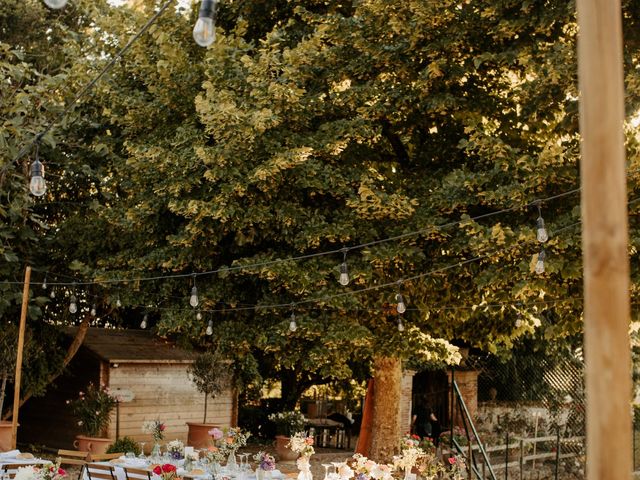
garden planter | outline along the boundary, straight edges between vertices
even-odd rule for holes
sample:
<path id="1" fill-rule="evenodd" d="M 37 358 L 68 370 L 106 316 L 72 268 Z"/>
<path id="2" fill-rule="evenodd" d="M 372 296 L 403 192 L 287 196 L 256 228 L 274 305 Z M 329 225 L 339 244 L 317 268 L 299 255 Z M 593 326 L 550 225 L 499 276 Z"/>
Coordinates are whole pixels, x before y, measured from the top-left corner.
<path id="1" fill-rule="evenodd" d="M 0 452 L 4 451 L 8 451 L 12 449 L 12 422 L 0 421 Z"/>
<path id="2" fill-rule="evenodd" d="M 211 437 L 208 432 L 213 428 L 218 426 L 214 424 L 204 423 L 187 422 L 188 428 L 188 435 L 186 444 L 195 448 L 207 448 L 211 443 Z"/>
<path id="3" fill-rule="evenodd" d="M 76 449 L 80 451 L 87 451 L 91 454 L 105 454 L 107 449 L 112 442 L 111 438 L 90 437 L 82 435 L 77 435 L 75 440 L 73 444 Z"/>
<path id="4" fill-rule="evenodd" d="M 279 461 L 292 461 L 298 459 L 298 454 L 285 446 L 290 442 L 290 438 L 285 436 L 280 435 L 276 435 L 275 448 Z"/>

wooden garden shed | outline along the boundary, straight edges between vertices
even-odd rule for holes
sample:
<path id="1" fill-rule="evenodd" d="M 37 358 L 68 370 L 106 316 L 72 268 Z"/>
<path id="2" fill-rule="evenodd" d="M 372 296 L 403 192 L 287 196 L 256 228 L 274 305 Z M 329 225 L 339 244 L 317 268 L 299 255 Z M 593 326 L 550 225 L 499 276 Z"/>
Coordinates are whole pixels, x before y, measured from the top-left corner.
<path id="1" fill-rule="evenodd" d="M 151 436 L 142 432 L 143 421 L 158 419 L 166 424 L 165 440 L 179 439 L 186 442 L 188 428 L 186 422 L 203 422 L 204 396 L 196 390 L 187 373 L 187 369 L 194 359 L 194 353 L 180 348 L 171 342 L 160 338 L 147 331 L 90 328 L 80 349 L 68 367 L 67 372 L 50 387 L 44 397 L 30 399 L 21 410 L 18 442 L 26 444 L 41 444 L 54 448 L 71 448 L 76 435 L 81 433 L 65 400 L 77 398 L 79 392 L 84 390 L 89 382 L 102 383 L 114 391 L 120 389 L 133 393 L 133 400 L 119 405 L 119 437 L 128 436 L 138 441 L 151 441 Z M 230 424 L 232 413 L 232 394 L 229 389 L 208 402 L 207 422 L 223 426 Z M 114 411 L 109 429 L 109 437 L 115 440 L 117 423 Z M 75 334 L 76 328 L 69 328 L 65 331 L 71 338 Z"/>

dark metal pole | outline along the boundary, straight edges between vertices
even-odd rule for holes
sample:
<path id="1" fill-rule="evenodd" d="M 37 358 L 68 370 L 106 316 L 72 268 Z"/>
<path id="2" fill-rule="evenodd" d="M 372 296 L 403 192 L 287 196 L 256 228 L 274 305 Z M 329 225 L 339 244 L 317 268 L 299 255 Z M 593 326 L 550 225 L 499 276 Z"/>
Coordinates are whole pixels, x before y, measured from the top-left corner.
<path id="1" fill-rule="evenodd" d="M 452 453 L 454 446 L 453 440 L 454 418 L 455 409 L 454 408 L 454 373 L 455 369 L 452 365 L 451 372 L 451 393 L 450 398 L 451 396 L 450 403 L 450 449 Z"/>
<path id="2" fill-rule="evenodd" d="M 116 440 L 119 440 L 120 420 L 120 413 L 119 406 L 120 402 L 118 401 L 116 401 Z"/>
<path id="3" fill-rule="evenodd" d="M 560 453 L 560 428 L 558 425 L 557 430 L 557 436 L 556 455 L 555 476 L 555 480 L 558 480 L 559 469 Z"/>
<path id="4" fill-rule="evenodd" d="M 509 450 L 509 431 L 507 427 L 506 434 L 506 438 L 505 459 L 505 480 L 508 480 L 508 470 Z"/>

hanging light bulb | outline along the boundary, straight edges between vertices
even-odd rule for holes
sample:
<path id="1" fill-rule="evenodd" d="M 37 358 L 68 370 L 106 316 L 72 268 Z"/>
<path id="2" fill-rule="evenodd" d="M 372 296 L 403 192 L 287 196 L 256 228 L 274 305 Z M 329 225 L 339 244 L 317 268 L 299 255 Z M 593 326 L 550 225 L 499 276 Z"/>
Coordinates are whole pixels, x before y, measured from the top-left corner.
<path id="1" fill-rule="evenodd" d="M 291 314 L 289 326 L 289 330 L 290 332 L 294 332 L 297 330 L 297 326 L 295 314 L 293 311 Z"/>
<path id="2" fill-rule="evenodd" d="M 70 299 L 69 310 L 70 313 L 75 314 L 77 311 L 77 300 L 75 295 L 71 295 Z"/>
<path id="3" fill-rule="evenodd" d="M 538 208 L 538 212 L 539 216 L 536 222 L 536 235 L 537 241 L 541 243 L 545 243 L 549 238 L 547 230 L 546 230 L 544 221 L 541 214 L 541 207 L 539 202 L 537 206 Z"/>
<path id="4" fill-rule="evenodd" d="M 520 328 L 523 324 L 522 316 L 520 312 L 518 312 L 517 317 L 515 324 L 515 326 L 516 328 Z"/>
<path id="5" fill-rule="evenodd" d="M 196 319 L 198 320 L 202 320 L 202 315 L 200 311 L 199 310 L 196 314 Z"/>
<path id="6" fill-rule="evenodd" d="M 535 273 L 540 274 L 541 274 L 545 272 L 545 266 L 544 261 L 546 258 L 546 254 L 543 248 L 539 253 L 535 267 Z"/>
<path id="7" fill-rule="evenodd" d="M 213 333 L 213 320 L 209 319 L 205 334 L 210 337 Z"/>
<path id="8" fill-rule="evenodd" d="M 196 277 L 197 276 L 193 275 L 193 286 L 191 292 L 190 300 L 189 302 L 192 307 L 197 307 L 199 303 L 198 293 L 196 285 L 195 286 Z"/>
<path id="9" fill-rule="evenodd" d="M 55 288 L 52 288 L 52 289 L 49 296 L 50 296 L 51 299 L 54 299 L 55 297 Z"/>
<path id="10" fill-rule="evenodd" d="M 91 316 L 96 317 L 97 313 L 97 310 L 96 305 L 94 302 L 90 311 Z"/>
<path id="11" fill-rule="evenodd" d="M 406 305 L 404 301 L 403 294 L 399 293 L 395 295 L 396 303 L 397 303 L 396 308 L 397 312 L 401 314 L 405 312 L 406 310 Z"/>
<path id="12" fill-rule="evenodd" d="M 120 308 L 122 305 L 122 303 L 118 294 L 116 301 L 116 307 Z"/>
<path id="13" fill-rule="evenodd" d="M 45 275 L 42 285 L 42 289 L 46 290 L 47 288 L 47 275 Z"/>
<path id="14" fill-rule="evenodd" d="M 197 44 L 203 47 L 208 47 L 214 42 L 216 37 L 215 30 L 215 19 L 218 2 L 214 0 L 202 0 L 197 21 L 193 30 L 193 37 Z"/>
<path id="15" fill-rule="evenodd" d="M 340 270 L 339 283 L 343 286 L 344 286 L 348 285 L 349 281 L 350 281 L 348 271 L 348 266 L 346 262 L 346 258 L 348 250 L 347 248 L 343 248 L 342 250 L 343 254 L 343 261 L 340 266 Z"/>
<path id="16" fill-rule="evenodd" d="M 397 327 L 399 332 L 403 332 L 405 329 L 405 327 L 403 323 L 402 317 L 398 317 L 398 327 Z"/>
<path id="17" fill-rule="evenodd" d="M 44 178 L 44 165 L 40 161 L 38 157 L 38 143 L 36 143 L 36 152 L 35 159 L 31 165 L 30 191 L 34 196 L 39 197 L 44 195 L 46 191 L 46 184 Z"/>
<path id="18" fill-rule="evenodd" d="M 68 0 L 43 0 L 46 5 L 46 6 L 52 9 L 60 9 L 65 7 L 67 3 Z"/>
<path id="19" fill-rule="evenodd" d="M 147 327 L 148 319 L 148 315 L 146 312 L 141 322 L 140 327 L 142 329 L 146 329 Z"/>

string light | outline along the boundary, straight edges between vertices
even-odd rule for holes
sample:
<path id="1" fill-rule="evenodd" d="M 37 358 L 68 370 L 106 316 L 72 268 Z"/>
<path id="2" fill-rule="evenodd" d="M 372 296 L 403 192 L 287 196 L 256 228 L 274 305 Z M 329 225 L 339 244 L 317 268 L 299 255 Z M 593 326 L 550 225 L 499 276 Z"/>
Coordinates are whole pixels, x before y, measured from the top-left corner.
<path id="1" fill-rule="evenodd" d="M 68 0 L 44 0 L 45 5 L 51 9 L 61 9 L 65 7 L 67 3 Z"/>
<path id="2" fill-rule="evenodd" d="M 398 319 L 398 325 L 397 327 L 399 332 L 404 332 L 405 328 L 402 318 L 402 316 L 399 316 Z"/>
<path id="3" fill-rule="evenodd" d="M 544 273 L 545 271 L 545 266 L 544 262 L 546 258 L 546 254 L 544 248 L 542 248 L 538 255 L 537 260 L 535 267 L 535 273 L 540 274 Z"/>
<path id="4" fill-rule="evenodd" d="M 346 258 L 348 250 L 347 248 L 343 248 L 342 250 L 343 256 L 343 261 L 340 266 L 340 270 L 339 283 L 343 286 L 344 286 L 348 285 L 349 281 L 348 266 L 346 262 Z"/>
<path id="5" fill-rule="evenodd" d="M 211 318 L 208 322 L 208 324 L 205 333 L 207 336 L 211 336 L 213 333 L 213 321 Z"/>
<path id="6" fill-rule="evenodd" d="M 199 310 L 196 314 L 196 320 L 202 320 L 202 314 Z"/>
<path id="7" fill-rule="evenodd" d="M 46 191 L 46 183 L 44 179 L 44 165 L 40 162 L 38 152 L 39 154 L 39 139 L 37 139 L 35 146 L 35 159 L 31 165 L 30 176 L 31 176 L 30 183 L 30 190 L 31 194 L 37 197 L 40 197 L 44 195 Z"/>
<path id="8" fill-rule="evenodd" d="M 145 313 L 142 320 L 140 324 L 140 328 L 142 329 L 146 329 L 147 327 L 148 319 L 148 315 L 149 314 Z"/>
<path id="9" fill-rule="evenodd" d="M 290 317 L 289 330 L 290 332 L 294 332 L 297 330 L 297 326 L 295 313 L 293 310 Z M 293 308 L 293 303 L 292 305 L 292 310 Z"/>
<path id="10" fill-rule="evenodd" d="M 72 294 L 70 298 L 69 311 L 71 314 L 75 314 L 77 311 L 77 301 L 76 296 Z"/>
<path id="11" fill-rule="evenodd" d="M 55 288 L 52 288 L 49 296 L 50 296 L 51 299 L 54 299 L 56 295 L 55 292 Z"/>
<path id="12" fill-rule="evenodd" d="M 46 290 L 47 288 L 47 275 L 45 275 L 42 285 L 42 289 Z"/>
<path id="13" fill-rule="evenodd" d="M 216 0 L 202 0 L 197 21 L 193 30 L 193 38 L 197 44 L 203 47 L 207 47 L 214 43 L 216 37 L 215 30 L 215 19 L 218 3 Z"/>
<path id="14" fill-rule="evenodd" d="M 399 314 L 403 314 L 406 310 L 406 305 L 404 301 L 404 298 L 400 290 L 403 284 L 403 280 L 399 280 L 397 283 L 399 292 L 397 293 L 395 297 L 396 303 L 396 309 Z"/>
<path id="15" fill-rule="evenodd" d="M 91 316 L 96 317 L 97 313 L 97 310 L 96 305 L 94 302 L 90 311 Z"/>
<path id="16" fill-rule="evenodd" d="M 194 273 L 193 278 L 193 286 L 191 292 L 190 300 L 189 302 L 192 307 L 197 307 L 199 303 L 198 293 L 196 285 L 196 276 Z"/>
<path id="17" fill-rule="evenodd" d="M 544 219 L 542 218 L 541 211 L 541 202 L 537 202 L 538 213 L 538 217 L 536 223 L 536 237 L 538 242 L 543 243 L 547 242 L 549 237 L 547 231 L 545 227 Z"/>
<path id="18" fill-rule="evenodd" d="M 119 308 L 122 306 L 122 303 L 120 298 L 119 295 L 118 295 L 116 299 L 116 307 Z"/>

